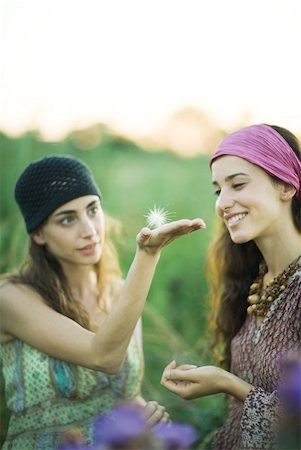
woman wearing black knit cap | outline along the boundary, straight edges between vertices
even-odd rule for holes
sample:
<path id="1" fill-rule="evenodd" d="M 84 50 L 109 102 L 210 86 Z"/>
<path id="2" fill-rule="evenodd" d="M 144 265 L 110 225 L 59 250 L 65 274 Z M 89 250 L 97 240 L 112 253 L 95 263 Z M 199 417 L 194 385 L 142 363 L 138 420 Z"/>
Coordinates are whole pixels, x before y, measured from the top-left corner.
<path id="1" fill-rule="evenodd" d="M 176 238 L 204 227 L 202 219 L 175 221 L 151 230 L 144 227 L 137 236 L 137 250 L 126 280 L 122 283 L 118 262 L 108 235 L 108 230 L 101 204 L 101 194 L 87 166 L 78 160 L 70 157 L 52 156 L 36 161 L 25 169 L 17 182 L 15 196 L 24 218 L 30 241 L 27 261 L 17 274 L 9 277 L 2 283 L 0 296 L 2 320 L 0 330 L 1 343 L 0 350 L 6 387 L 6 396 L 11 415 L 7 439 L 3 449 L 57 449 L 63 434 L 75 426 L 89 442 L 93 442 L 92 429 L 93 419 L 123 400 L 132 400 L 141 404 L 151 425 L 169 418 L 163 408 L 155 402 L 146 403 L 140 396 L 143 361 L 139 320 L 162 249 Z"/>

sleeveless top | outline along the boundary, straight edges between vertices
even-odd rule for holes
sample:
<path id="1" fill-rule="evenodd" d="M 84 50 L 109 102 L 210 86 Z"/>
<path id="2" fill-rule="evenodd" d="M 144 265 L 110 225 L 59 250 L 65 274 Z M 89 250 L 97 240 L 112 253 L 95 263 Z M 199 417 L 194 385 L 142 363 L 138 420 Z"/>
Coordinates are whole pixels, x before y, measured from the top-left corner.
<path id="1" fill-rule="evenodd" d="M 2 449 L 25 450 L 50 450 L 57 449 L 61 442 L 62 434 L 72 429 L 79 430 L 90 445 L 93 443 L 93 422 L 95 417 L 111 409 L 121 401 L 134 399 L 139 394 L 143 373 L 143 357 L 139 333 L 137 328 L 130 342 L 126 357 L 120 371 L 115 375 L 110 375 L 50 357 L 25 343 L 17 339 L 0 345 L 0 354 L 5 385 L 6 402 L 11 414 L 8 431 L 7 438 Z"/>

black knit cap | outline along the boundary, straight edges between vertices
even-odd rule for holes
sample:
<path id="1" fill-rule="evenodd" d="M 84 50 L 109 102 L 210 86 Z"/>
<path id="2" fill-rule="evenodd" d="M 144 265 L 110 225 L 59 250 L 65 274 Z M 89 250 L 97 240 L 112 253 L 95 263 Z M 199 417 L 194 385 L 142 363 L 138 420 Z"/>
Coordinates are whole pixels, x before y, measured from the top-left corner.
<path id="1" fill-rule="evenodd" d="M 88 195 L 96 195 L 101 198 L 101 194 L 90 170 L 85 163 L 73 157 L 59 156 L 49 156 L 38 160 L 29 165 L 22 173 L 17 182 L 15 189 L 15 198 L 19 206 L 25 221 L 27 232 L 30 233 L 43 223 L 57 208 L 70 201 L 76 198 Z"/>

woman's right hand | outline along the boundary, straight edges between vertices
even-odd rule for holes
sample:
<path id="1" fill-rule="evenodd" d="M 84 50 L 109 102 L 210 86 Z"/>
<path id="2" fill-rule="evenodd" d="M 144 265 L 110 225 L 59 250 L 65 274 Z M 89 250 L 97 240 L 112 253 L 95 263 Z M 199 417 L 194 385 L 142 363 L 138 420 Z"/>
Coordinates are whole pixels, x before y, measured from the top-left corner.
<path id="1" fill-rule="evenodd" d="M 176 239 L 182 236 L 193 232 L 206 227 L 205 223 L 202 219 L 198 218 L 192 220 L 184 219 L 167 223 L 153 230 L 145 227 L 141 230 L 137 236 L 136 240 L 138 245 L 138 248 L 144 251 L 148 254 L 155 254 L 160 252 L 163 248 Z"/>

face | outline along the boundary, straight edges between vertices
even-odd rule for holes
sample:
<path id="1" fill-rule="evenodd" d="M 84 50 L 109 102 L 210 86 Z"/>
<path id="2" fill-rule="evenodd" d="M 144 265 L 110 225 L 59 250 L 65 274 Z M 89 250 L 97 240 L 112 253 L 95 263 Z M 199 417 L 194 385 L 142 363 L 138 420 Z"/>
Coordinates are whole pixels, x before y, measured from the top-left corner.
<path id="1" fill-rule="evenodd" d="M 265 171 L 259 167 L 241 158 L 234 156 L 223 156 L 214 161 L 212 165 L 212 181 L 215 188 L 217 197 L 216 204 L 216 212 L 223 220 L 230 234 L 232 241 L 236 243 L 244 243 L 252 240 L 256 240 L 274 235 L 281 230 L 283 220 L 284 208 L 284 204 L 281 200 L 281 185 L 275 185 Z"/>
<path id="2" fill-rule="evenodd" d="M 40 245 L 46 245 L 49 251 L 63 266 L 66 264 L 76 264 L 91 265 L 95 264 L 100 260 L 102 253 L 104 238 L 104 215 L 101 207 L 99 198 L 94 195 L 88 195 L 73 200 L 61 206 L 51 214 L 45 223 L 34 236 L 35 242 Z"/>

